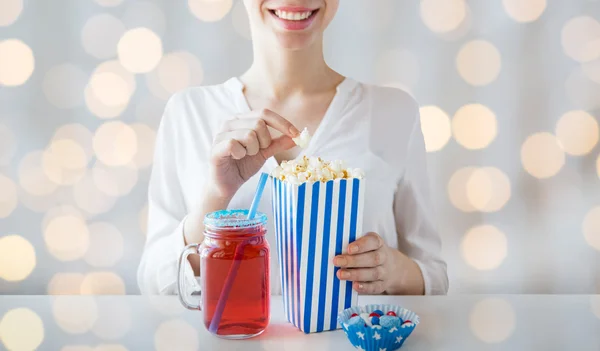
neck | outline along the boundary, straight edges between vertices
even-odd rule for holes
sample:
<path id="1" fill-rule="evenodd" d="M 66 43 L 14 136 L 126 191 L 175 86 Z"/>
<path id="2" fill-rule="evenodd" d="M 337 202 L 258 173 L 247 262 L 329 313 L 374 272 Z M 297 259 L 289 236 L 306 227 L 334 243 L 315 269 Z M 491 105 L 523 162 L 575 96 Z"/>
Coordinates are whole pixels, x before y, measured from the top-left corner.
<path id="1" fill-rule="evenodd" d="M 336 86 L 342 81 L 343 77 L 333 70 L 326 64 L 323 53 L 322 39 L 308 48 L 294 51 L 283 49 L 274 44 L 254 42 L 254 56 L 253 65 L 240 77 L 246 87 L 256 91 L 260 91 L 262 96 L 273 98 L 280 98 L 297 93 L 317 93 L 330 90 Z"/>

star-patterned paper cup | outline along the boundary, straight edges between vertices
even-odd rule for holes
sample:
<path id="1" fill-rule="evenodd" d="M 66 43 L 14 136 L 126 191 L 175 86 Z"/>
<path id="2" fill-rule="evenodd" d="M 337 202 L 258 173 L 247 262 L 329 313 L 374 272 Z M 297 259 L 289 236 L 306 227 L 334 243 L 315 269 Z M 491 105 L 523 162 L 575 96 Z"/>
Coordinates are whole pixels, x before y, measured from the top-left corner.
<path id="1" fill-rule="evenodd" d="M 338 320 L 352 345 L 357 349 L 365 351 L 392 351 L 397 350 L 401 347 L 412 332 L 419 323 L 419 317 L 413 312 L 399 306 L 383 304 L 372 304 L 364 306 L 355 306 L 342 311 L 338 316 Z M 376 318 L 375 314 L 382 315 Z"/>

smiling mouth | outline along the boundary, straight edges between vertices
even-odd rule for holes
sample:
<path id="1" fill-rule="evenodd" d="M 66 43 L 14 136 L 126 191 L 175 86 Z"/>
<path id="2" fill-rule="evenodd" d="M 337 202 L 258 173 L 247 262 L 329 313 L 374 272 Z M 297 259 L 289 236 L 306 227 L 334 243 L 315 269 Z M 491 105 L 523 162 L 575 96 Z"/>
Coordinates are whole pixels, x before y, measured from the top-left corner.
<path id="1" fill-rule="evenodd" d="M 319 9 L 314 10 L 310 11 L 296 12 L 279 10 L 278 8 L 273 10 L 269 10 L 273 15 L 280 19 L 288 21 L 304 21 L 309 19 L 315 16 Z"/>

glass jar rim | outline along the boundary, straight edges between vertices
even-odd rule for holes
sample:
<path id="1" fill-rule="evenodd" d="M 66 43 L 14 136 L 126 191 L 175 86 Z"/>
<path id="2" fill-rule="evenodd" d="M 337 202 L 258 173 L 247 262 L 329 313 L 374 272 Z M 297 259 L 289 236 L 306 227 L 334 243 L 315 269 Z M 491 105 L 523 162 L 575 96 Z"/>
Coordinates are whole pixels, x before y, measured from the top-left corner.
<path id="1" fill-rule="evenodd" d="M 234 228 L 236 229 L 254 227 L 254 226 L 263 225 L 267 222 L 267 215 L 261 212 L 257 212 L 253 219 L 247 219 L 249 211 L 248 209 L 235 209 L 231 210 L 220 210 L 206 214 L 204 220 L 204 226 L 216 229 L 229 228 Z"/>

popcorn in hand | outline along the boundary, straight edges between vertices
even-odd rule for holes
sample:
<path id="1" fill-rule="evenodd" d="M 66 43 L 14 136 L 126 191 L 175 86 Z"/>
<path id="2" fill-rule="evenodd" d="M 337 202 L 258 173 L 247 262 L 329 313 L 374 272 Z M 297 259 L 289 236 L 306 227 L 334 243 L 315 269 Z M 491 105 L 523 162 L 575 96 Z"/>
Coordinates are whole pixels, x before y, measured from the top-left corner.
<path id="1" fill-rule="evenodd" d="M 305 149 L 308 145 L 311 139 L 310 133 L 309 132 L 307 128 L 304 128 L 304 129 L 298 137 L 294 138 L 293 139 L 293 140 L 300 148 Z"/>
<path id="2" fill-rule="evenodd" d="M 319 157 L 309 157 L 303 156 L 302 159 L 296 160 L 284 161 L 271 172 L 271 176 L 290 183 L 298 185 L 307 182 L 326 182 L 330 180 L 347 179 L 351 179 L 355 178 L 362 179 L 365 177 L 364 172 L 358 168 L 346 168 L 345 162 L 337 160 L 329 162 L 325 161 Z"/>

